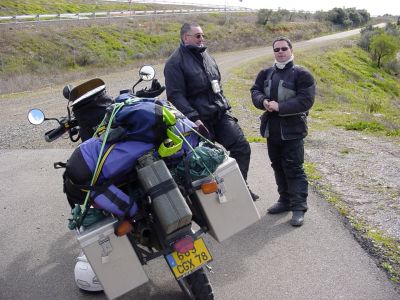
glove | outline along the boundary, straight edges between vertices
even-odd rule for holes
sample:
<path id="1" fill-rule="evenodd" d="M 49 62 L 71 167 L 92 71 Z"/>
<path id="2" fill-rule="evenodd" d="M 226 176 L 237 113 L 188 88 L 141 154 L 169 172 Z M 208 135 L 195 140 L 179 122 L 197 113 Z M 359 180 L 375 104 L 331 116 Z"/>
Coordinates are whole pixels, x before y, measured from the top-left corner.
<path id="1" fill-rule="evenodd" d="M 148 90 L 145 88 L 136 92 L 135 95 L 135 96 L 143 98 L 154 98 L 162 94 L 162 92 L 165 90 L 165 86 L 161 86 L 161 85 L 157 79 L 153 79 L 152 82 L 150 89 Z"/>
<path id="2" fill-rule="evenodd" d="M 211 139 L 211 136 L 208 129 L 203 125 L 199 125 L 197 129 L 198 133 L 207 139 Z"/>

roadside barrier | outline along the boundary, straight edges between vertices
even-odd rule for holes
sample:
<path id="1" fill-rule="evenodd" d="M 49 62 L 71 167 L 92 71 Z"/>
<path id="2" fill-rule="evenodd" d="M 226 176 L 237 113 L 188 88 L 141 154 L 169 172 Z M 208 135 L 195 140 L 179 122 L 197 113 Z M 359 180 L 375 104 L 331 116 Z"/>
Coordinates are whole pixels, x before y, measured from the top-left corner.
<path id="1" fill-rule="evenodd" d="M 111 18 L 132 18 L 140 16 L 168 15 L 181 14 L 196 14 L 201 13 L 222 12 L 237 13 L 247 11 L 253 11 L 252 9 L 244 8 L 203 8 L 201 9 L 180 9 L 158 10 L 145 10 L 137 11 L 133 10 L 123 11 L 98 12 L 76 13 L 56 14 L 30 15 L 8 16 L 0 16 L 0 25 L 14 24 L 18 23 L 43 22 L 65 21 L 70 20 L 74 21 L 81 20 L 89 20 Z"/>

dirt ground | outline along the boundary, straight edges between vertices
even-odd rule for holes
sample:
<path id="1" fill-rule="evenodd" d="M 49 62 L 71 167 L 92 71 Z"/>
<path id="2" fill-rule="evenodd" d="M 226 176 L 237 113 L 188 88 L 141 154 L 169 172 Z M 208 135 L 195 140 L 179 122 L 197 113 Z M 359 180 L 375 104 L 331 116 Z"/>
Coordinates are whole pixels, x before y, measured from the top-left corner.
<path id="1" fill-rule="evenodd" d="M 310 162 L 315 163 L 318 171 L 322 175 L 320 179 L 325 186 L 329 186 L 346 204 L 350 211 L 350 215 L 355 216 L 362 221 L 376 229 L 383 231 L 395 239 L 400 240 L 400 183 L 399 179 L 400 169 L 400 148 L 398 144 L 383 137 L 376 137 L 352 131 L 348 131 L 338 128 L 332 128 L 326 131 L 312 131 L 306 142 L 306 159 Z"/>

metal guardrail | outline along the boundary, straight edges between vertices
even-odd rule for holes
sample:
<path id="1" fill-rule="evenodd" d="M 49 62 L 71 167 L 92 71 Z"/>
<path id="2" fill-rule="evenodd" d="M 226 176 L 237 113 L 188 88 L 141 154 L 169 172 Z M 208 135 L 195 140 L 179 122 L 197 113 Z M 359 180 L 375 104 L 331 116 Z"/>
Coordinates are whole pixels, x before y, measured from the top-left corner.
<path id="1" fill-rule="evenodd" d="M 39 22 L 59 21 L 74 20 L 85 20 L 105 18 L 115 18 L 128 17 L 157 15 L 180 14 L 200 13 L 221 12 L 231 12 L 229 13 L 251 11 L 251 9 L 243 8 L 206 8 L 204 9 L 180 9 L 158 10 L 145 10 L 137 11 L 133 10 L 127 11 L 94 12 L 84 13 L 49 14 L 37 15 L 2 16 L 0 16 L 0 25 L 16 23 Z"/>

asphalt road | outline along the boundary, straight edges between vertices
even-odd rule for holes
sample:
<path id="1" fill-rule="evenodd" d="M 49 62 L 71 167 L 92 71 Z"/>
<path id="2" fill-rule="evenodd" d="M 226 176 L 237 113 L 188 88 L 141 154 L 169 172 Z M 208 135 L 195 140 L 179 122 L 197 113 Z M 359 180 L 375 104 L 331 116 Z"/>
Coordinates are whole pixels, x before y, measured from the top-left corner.
<path id="1" fill-rule="evenodd" d="M 304 226 L 294 229 L 289 223 L 290 213 L 277 216 L 266 215 L 266 209 L 276 201 L 277 197 L 273 176 L 266 155 L 265 144 L 252 144 L 252 154 L 249 178 L 250 185 L 261 198 L 256 204 L 262 217 L 260 221 L 222 243 L 218 243 L 206 236 L 206 242 L 215 259 L 211 264 L 213 272 L 209 274 L 217 299 L 392 299 L 400 299 L 394 286 L 354 239 L 350 231 L 346 228 L 337 212 L 316 194 L 311 191 L 309 198 L 309 208 Z M 53 161 L 65 161 L 73 150 L 60 146 L 59 149 L 0 149 L 0 299 L 106 299 L 103 293 L 90 294 L 80 292 L 73 282 L 74 260 L 80 249 L 73 233 L 67 229 L 68 206 L 61 187 L 61 171 L 52 169 Z M 148 283 L 122 297 L 122 299 L 183 299 L 179 288 L 162 259 L 156 259 L 144 268 L 150 279 Z M 228 74 L 229 69 L 256 57 L 266 55 L 270 52 L 266 48 L 216 55 L 224 77 Z M 332 42 L 331 38 L 300 43 L 294 47 L 307 49 L 316 43 Z M 18 121 L 20 115 L 26 114 L 26 107 L 13 111 L 13 117 Z M 1 119 L 7 119 L 10 114 L 2 109 Z M 41 99 L 46 99 L 46 92 L 42 92 Z"/>

